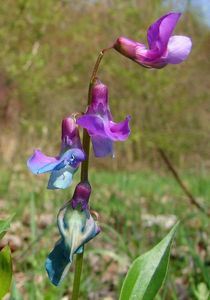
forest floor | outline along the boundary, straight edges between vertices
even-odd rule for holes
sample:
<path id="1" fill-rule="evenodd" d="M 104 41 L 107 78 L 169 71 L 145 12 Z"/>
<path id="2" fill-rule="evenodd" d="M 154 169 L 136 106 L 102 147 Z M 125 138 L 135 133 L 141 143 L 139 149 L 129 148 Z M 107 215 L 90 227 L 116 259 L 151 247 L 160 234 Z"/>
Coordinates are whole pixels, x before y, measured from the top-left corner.
<path id="1" fill-rule="evenodd" d="M 90 175 L 90 182 L 92 186 L 91 209 L 96 211 L 99 215 L 99 224 L 102 230 L 98 236 L 86 245 L 81 286 L 81 300 L 113 300 L 118 299 L 121 285 L 130 264 L 136 257 L 150 249 L 167 234 L 171 227 L 178 220 L 182 221 L 176 234 L 172 249 L 169 271 L 164 288 L 160 292 L 156 299 L 169 300 L 174 299 L 189 300 L 187 299 L 207 300 L 210 287 L 209 273 L 210 269 L 210 242 L 208 238 L 210 233 L 209 219 L 195 207 L 191 205 L 171 175 L 149 171 L 135 173 L 123 172 L 114 173 L 91 170 Z M 0 220 L 15 214 L 11 227 L 1 243 L 1 247 L 9 242 L 13 255 L 14 280 L 11 295 L 5 298 L 16 300 L 24 299 L 35 300 L 68 299 L 72 291 L 74 262 L 62 285 L 58 289 L 49 282 L 44 266 L 46 257 L 59 237 L 56 222 L 56 216 L 59 209 L 66 201 L 70 199 L 74 188 L 79 179 L 79 173 L 75 176 L 73 185 L 69 190 L 52 192 L 46 189 L 47 175 L 37 177 L 32 175 L 21 167 L 16 166 L 11 170 L 2 170 L 0 181 Z M 181 174 L 184 182 L 196 198 L 198 202 L 206 208 L 210 206 L 210 174 L 203 171 L 202 174 L 189 173 Z"/>

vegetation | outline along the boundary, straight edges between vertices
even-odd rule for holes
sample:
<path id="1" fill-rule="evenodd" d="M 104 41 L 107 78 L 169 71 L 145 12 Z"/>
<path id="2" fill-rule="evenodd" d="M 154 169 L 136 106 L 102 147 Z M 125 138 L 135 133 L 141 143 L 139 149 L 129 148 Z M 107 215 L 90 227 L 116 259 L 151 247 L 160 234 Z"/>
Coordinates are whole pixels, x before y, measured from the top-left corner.
<path id="1" fill-rule="evenodd" d="M 189 205 L 188 200 L 171 177 L 149 171 L 134 173 L 119 173 L 99 172 L 93 169 L 90 175 L 94 189 L 91 199 L 91 207 L 99 213 L 100 226 L 103 232 L 86 247 L 81 289 L 81 299 L 105 299 L 109 297 L 117 300 L 121 286 L 129 265 L 136 257 L 150 249 L 164 237 L 178 218 L 182 221 L 177 231 L 166 284 L 158 299 L 192 299 L 201 300 L 197 294 L 201 287 L 207 296 L 209 286 L 209 270 L 209 221 L 207 217 Z M 2 198 L 0 202 L 1 212 L 6 215 L 16 213 L 10 232 L 6 235 L 14 252 L 13 256 L 15 272 L 14 278 L 18 289 L 27 299 L 60 299 L 71 292 L 73 279 L 74 263 L 73 265 L 69 277 L 59 289 L 52 286 L 49 282 L 44 269 L 44 262 L 49 251 L 57 239 L 57 233 L 55 213 L 60 207 L 64 200 L 68 200 L 75 187 L 70 191 L 53 193 L 45 189 L 47 177 L 35 178 L 25 170 L 21 169 L 12 174 L 9 170 L 2 173 L 0 185 Z M 210 194 L 209 175 L 205 173 L 199 175 L 191 174 L 182 174 L 185 182 L 202 204 L 208 201 Z"/>
<path id="2" fill-rule="evenodd" d="M 103 72 L 99 72 L 103 82 L 109 85 L 112 110 L 116 120 L 122 119 L 125 111 L 132 115 L 132 134 L 127 143 L 116 145 L 116 160 L 109 158 L 99 161 L 92 157 L 93 166 L 90 175 L 93 192 L 91 199 L 92 209 L 100 212 L 99 221 L 103 232 L 87 246 L 85 253 L 85 264 L 81 288 L 81 299 L 117 299 L 129 265 L 136 257 L 154 247 L 168 232 L 177 219 L 182 220 L 177 232 L 169 272 L 165 285 L 156 300 L 184 299 L 207 300 L 209 296 L 210 247 L 208 237 L 210 233 L 208 217 L 191 205 L 173 178 L 169 176 L 156 149 L 160 147 L 166 151 L 179 170 L 186 185 L 201 205 L 208 210 L 210 197 L 209 152 L 210 141 L 209 104 L 209 44 L 210 30 L 198 17 L 194 9 L 189 6 L 177 30 L 191 36 L 193 41 L 193 50 L 189 60 L 175 68 L 169 66 L 163 70 L 145 70 L 112 51 L 103 58 Z M 113 43 L 117 36 L 122 35 L 145 41 L 145 27 L 171 8 L 160 0 L 114 1 L 72 1 L 38 0 L 7 0 L 0 5 L 0 42 L 0 125 L 1 129 L 0 144 L 0 219 L 6 219 L 15 213 L 11 228 L 0 243 L 2 249 L 8 242 L 12 251 L 14 276 L 12 286 L 11 299 L 66 299 L 72 290 L 73 271 L 59 290 L 50 284 L 44 271 L 44 260 L 58 237 L 55 215 L 64 201 L 69 199 L 74 189 L 52 193 L 46 190 L 46 178 L 36 178 L 28 172 L 25 162 L 35 146 L 50 154 L 59 149 L 60 120 L 74 111 L 80 111 L 85 105 L 90 71 L 101 48 Z"/>
<path id="3" fill-rule="evenodd" d="M 1 47 L 0 51 L 1 69 L 0 75 L 1 95 L 0 107 L 2 132 L 0 143 L 1 156 L 8 161 L 22 162 L 31 152 L 31 140 L 36 141 L 35 146 L 48 148 L 50 153 L 56 145 L 55 137 L 59 135 L 60 129 L 58 125 L 61 119 L 72 111 L 81 110 L 86 104 L 88 79 L 90 75 L 90 71 L 101 48 L 113 43 L 116 38 L 120 35 L 128 36 L 140 41 L 146 41 L 145 30 L 153 21 L 171 8 L 161 4 L 162 1 L 117 1 L 77 1 L 77 5 L 70 1 L 62 1 L 48 0 L 44 1 L 22 0 L 18 1 L 10 0 L 2 3 L 0 10 L 1 27 L 0 32 Z M 194 11 L 189 7 L 179 24 L 177 32 L 193 37 L 193 50 L 188 61 L 174 68 L 170 66 L 162 70 L 144 70 L 137 65 L 112 51 L 103 60 L 103 71 L 99 74 L 102 81 L 110 87 L 110 93 L 112 110 L 116 120 L 122 119 L 125 110 L 132 115 L 132 134 L 129 142 L 116 148 L 118 156 L 126 158 L 117 160 L 112 164 L 114 168 L 125 167 L 134 162 L 137 169 L 143 164 L 158 166 L 155 148 L 160 146 L 167 150 L 179 165 L 183 167 L 197 167 L 201 165 L 208 166 L 209 154 L 209 141 L 210 129 L 208 105 L 209 91 L 208 85 L 209 63 L 209 28 L 199 19 Z M 15 155 L 18 147 L 19 153 L 18 159 Z"/>

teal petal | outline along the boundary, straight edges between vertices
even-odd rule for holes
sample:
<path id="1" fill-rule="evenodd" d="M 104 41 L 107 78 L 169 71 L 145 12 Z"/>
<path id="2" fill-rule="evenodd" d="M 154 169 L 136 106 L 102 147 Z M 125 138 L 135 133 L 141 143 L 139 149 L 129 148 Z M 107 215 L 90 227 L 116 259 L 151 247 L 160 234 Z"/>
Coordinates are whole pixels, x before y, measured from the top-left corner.
<path id="1" fill-rule="evenodd" d="M 83 253 L 84 249 L 84 246 L 80 246 L 82 247 L 78 248 L 76 252 L 75 253 L 75 254 L 79 254 Z"/>
<path id="2" fill-rule="evenodd" d="M 64 278 L 70 267 L 73 257 L 74 253 L 82 253 L 84 248 L 84 244 L 96 236 L 100 231 L 100 229 L 97 224 L 94 220 L 90 213 L 88 209 L 82 210 L 73 209 L 69 203 L 61 209 L 58 215 L 58 227 L 61 235 L 61 239 L 56 243 L 54 248 L 47 258 L 46 263 L 46 268 L 50 281 L 56 286 L 60 284 Z"/>
<path id="3" fill-rule="evenodd" d="M 71 265 L 71 262 L 69 258 L 69 249 L 67 248 L 63 239 L 61 239 L 56 243 L 54 248 L 47 258 L 46 261 L 45 265 L 50 281 L 56 286 L 58 286 L 63 279 L 67 273 Z"/>
<path id="4" fill-rule="evenodd" d="M 76 171 L 78 169 L 74 169 L 69 166 L 65 166 L 65 167 L 59 170 L 53 170 L 50 175 L 47 188 L 50 189 L 64 189 L 68 187 L 72 182 L 73 175 Z"/>

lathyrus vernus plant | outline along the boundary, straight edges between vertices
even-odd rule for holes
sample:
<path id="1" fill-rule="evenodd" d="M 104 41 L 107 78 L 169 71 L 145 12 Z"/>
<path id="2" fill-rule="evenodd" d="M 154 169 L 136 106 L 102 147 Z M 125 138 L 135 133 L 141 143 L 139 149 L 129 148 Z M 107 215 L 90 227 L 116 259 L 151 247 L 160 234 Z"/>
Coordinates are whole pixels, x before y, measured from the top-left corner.
<path id="1" fill-rule="evenodd" d="M 123 121 L 119 123 L 114 122 L 109 106 L 108 87 L 99 80 L 97 76 L 98 69 L 105 52 L 112 49 L 144 67 L 159 69 L 171 64 L 179 64 L 187 58 L 191 50 L 191 39 L 185 36 L 172 35 L 181 13 L 171 12 L 163 16 L 150 26 L 147 32 L 148 47 L 127 37 L 118 37 L 112 46 L 101 51 L 94 66 L 89 85 L 88 100 L 86 111 L 79 115 L 75 113 L 63 120 L 62 125 L 61 151 L 58 156 L 52 157 L 46 156 L 39 150 L 35 150 L 33 155 L 28 161 L 28 167 L 35 174 L 50 172 L 50 178 L 48 184 L 49 189 L 65 189 L 71 184 L 73 176 L 81 163 L 81 182 L 77 185 L 72 199 L 62 206 L 58 214 L 57 223 L 60 234 L 60 238 L 46 259 L 46 268 L 50 281 L 57 286 L 63 281 L 70 268 L 74 256 L 76 256 L 75 275 L 72 298 L 74 300 L 78 300 L 84 250 L 84 245 L 98 234 L 100 230 L 90 211 L 89 200 L 91 188 L 88 178 L 90 139 L 91 139 L 95 156 L 102 157 L 109 155 L 114 156 L 114 147 L 113 142 L 126 141 L 130 134 L 130 116 L 125 117 Z M 167 270 L 171 244 L 177 225 L 175 225 L 167 236 L 151 250 L 138 258 L 132 264 L 124 282 L 120 296 L 120 300 L 139 299 L 149 300 L 153 299 L 163 283 Z M 83 128 L 83 143 L 80 142 L 79 127 Z"/>

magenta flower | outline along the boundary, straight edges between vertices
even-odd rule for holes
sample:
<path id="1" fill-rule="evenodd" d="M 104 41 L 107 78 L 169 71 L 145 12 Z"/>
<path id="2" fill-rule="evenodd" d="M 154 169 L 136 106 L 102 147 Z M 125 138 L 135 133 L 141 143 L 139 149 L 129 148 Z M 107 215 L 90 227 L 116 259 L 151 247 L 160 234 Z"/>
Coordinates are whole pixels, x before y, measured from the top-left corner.
<path id="1" fill-rule="evenodd" d="M 91 103 L 88 107 L 87 112 L 81 117 L 77 120 L 77 124 L 87 130 L 91 138 L 94 152 L 96 157 L 101 157 L 109 155 L 113 155 L 113 141 L 123 141 L 127 139 L 130 133 L 129 124 L 130 116 L 127 116 L 123 122 L 117 123 L 113 122 L 113 119 L 110 110 L 108 102 L 108 88 L 102 83 L 96 78 L 92 91 L 92 99 Z"/>
<path id="2" fill-rule="evenodd" d="M 145 67 L 152 68 L 161 68 L 169 64 L 178 64 L 187 59 L 188 56 L 191 50 L 192 44 L 191 39 L 188 37 L 180 35 L 171 36 L 179 19 L 182 13 L 171 12 L 163 16 L 150 26 L 147 32 L 148 48 L 143 44 L 129 39 L 125 37 L 119 37 L 112 47 L 125 56 L 133 60 L 139 64 Z"/>
<path id="3" fill-rule="evenodd" d="M 79 135 L 79 131 L 77 126 L 73 118 L 69 117 L 63 120 L 62 125 L 62 133 L 61 150 L 60 155 L 53 157 L 48 156 L 44 155 L 41 151 L 36 149 L 31 157 L 27 161 L 28 168 L 35 174 L 40 174 L 48 172 L 52 173 L 51 174 L 48 183 L 48 189 L 65 189 L 71 184 L 73 175 L 77 170 L 81 161 L 85 160 L 85 155 L 82 148 Z"/>

